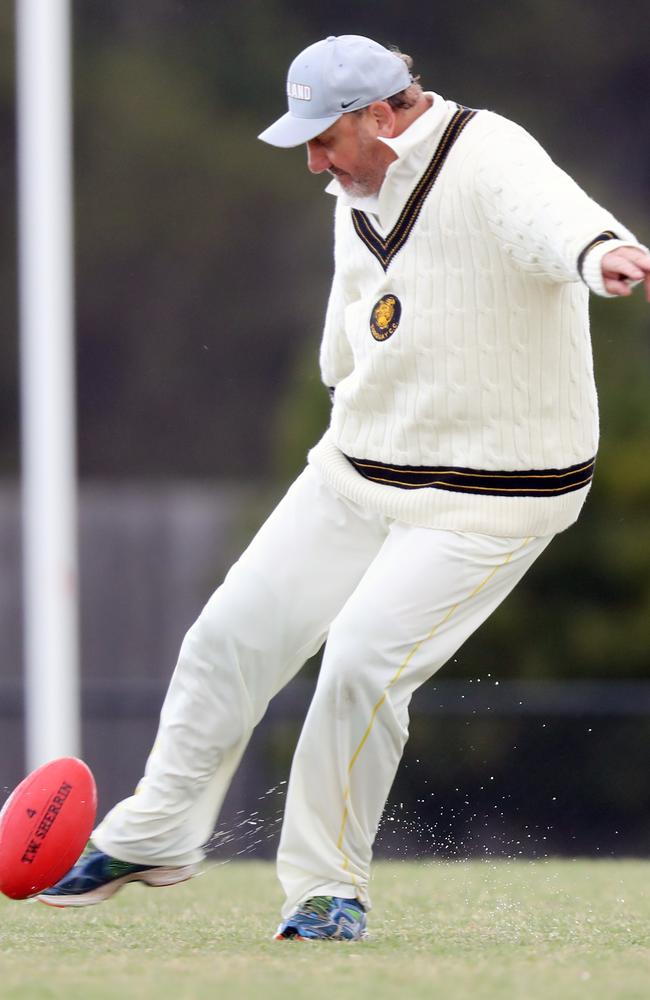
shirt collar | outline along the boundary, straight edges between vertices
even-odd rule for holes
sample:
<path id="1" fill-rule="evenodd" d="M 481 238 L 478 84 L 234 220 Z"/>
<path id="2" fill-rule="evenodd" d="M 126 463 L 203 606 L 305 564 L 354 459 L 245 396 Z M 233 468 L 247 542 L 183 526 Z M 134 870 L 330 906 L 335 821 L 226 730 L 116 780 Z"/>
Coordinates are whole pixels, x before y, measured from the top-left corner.
<path id="1" fill-rule="evenodd" d="M 408 128 L 395 138 L 379 138 L 396 153 L 397 159 L 390 164 L 380 191 L 375 195 L 368 197 L 348 195 L 337 179 L 333 178 L 325 189 L 327 193 L 336 196 L 343 205 L 377 215 L 382 224 L 388 224 L 396 208 L 401 211 L 402 205 L 403 184 L 413 181 L 430 160 L 434 140 L 437 134 L 441 134 L 451 114 L 457 110 L 457 105 L 432 92 L 427 92 L 426 96 L 432 98 L 432 106 L 412 122 Z"/>

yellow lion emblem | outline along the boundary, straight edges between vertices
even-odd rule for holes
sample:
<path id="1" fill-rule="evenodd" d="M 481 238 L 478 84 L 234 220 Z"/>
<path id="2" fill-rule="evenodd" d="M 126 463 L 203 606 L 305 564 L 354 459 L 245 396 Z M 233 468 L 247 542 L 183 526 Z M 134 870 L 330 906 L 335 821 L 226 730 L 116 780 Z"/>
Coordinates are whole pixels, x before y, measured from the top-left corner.
<path id="1" fill-rule="evenodd" d="M 387 339 L 397 330 L 401 315 L 401 304 L 397 296 L 390 294 L 383 296 L 374 306 L 371 314 L 370 327 L 372 335 L 375 340 L 382 341 Z"/>

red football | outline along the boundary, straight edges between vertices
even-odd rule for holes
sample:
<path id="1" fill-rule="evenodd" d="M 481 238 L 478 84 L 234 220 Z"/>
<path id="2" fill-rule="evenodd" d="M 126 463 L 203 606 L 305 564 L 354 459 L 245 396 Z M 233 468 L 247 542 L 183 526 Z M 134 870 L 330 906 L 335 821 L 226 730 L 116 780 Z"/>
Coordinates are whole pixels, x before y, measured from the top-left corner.
<path id="1" fill-rule="evenodd" d="M 50 761 L 32 772 L 20 783 L 7 800 L 0 814 L 0 891 L 12 899 L 26 899 L 55 884 L 74 864 L 82 852 L 93 828 L 97 803 L 96 786 L 92 773 L 84 762 L 76 758 L 68 757 Z"/>

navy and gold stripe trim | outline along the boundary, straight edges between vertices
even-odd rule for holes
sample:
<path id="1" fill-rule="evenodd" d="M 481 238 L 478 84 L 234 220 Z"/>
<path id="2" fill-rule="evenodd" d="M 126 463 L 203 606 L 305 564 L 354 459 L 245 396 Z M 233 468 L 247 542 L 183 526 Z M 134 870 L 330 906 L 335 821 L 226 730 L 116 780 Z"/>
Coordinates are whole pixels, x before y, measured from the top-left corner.
<path id="1" fill-rule="evenodd" d="M 495 496 L 542 497 L 560 496 L 587 486 L 593 477 L 595 458 L 563 469 L 552 469 L 520 471 L 490 471 L 456 467 L 417 467 L 392 465 L 345 456 L 357 471 L 368 480 L 402 489 L 434 488 L 449 491 Z"/>
<path id="2" fill-rule="evenodd" d="M 578 272 L 583 279 L 583 267 L 585 258 L 588 253 L 597 246 L 607 241 L 620 238 L 614 231 L 604 231 L 594 238 L 581 252 L 578 258 L 577 265 Z"/>
<path id="3" fill-rule="evenodd" d="M 351 210 L 353 225 L 358 235 L 377 259 L 385 271 L 408 238 L 421 210 L 424 201 L 431 190 L 454 143 L 470 120 L 476 115 L 477 111 L 460 105 L 448 125 L 427 168 L 409 197 L 395 225 L 388 235 L 384 238 L 376 231 L 363 211 L 356 209 Z"/>

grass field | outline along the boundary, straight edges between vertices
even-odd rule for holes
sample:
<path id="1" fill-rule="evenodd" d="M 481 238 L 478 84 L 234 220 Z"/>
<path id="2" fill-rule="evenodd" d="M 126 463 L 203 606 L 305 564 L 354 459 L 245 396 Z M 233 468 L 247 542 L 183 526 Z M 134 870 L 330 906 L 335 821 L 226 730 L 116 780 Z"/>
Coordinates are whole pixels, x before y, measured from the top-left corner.
<path id="1" fill-rule="evenodd" d="M 0 996 L 2 1000 L 52 998 L 191 1000 L 262 997 L 266 1000 L 404 998 L 548 1000 L 647 1000 L 650 995 L 650 863 L 634 861 L 548 861 L 539 862 L 381 863 L 375 866 L 370 940 L 357 944 L 277 942 L 270 940 L 278 918 L 279 894 L 272 865 L 253 862 L 215 866 L 193 882 L 163 890 L 131 885 L 107 904 L 75 911 L 54 910 L 35 903 L 0 902 Z"/>

